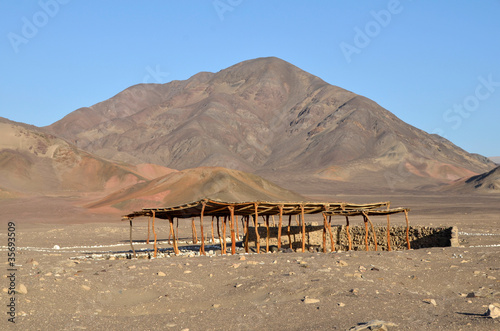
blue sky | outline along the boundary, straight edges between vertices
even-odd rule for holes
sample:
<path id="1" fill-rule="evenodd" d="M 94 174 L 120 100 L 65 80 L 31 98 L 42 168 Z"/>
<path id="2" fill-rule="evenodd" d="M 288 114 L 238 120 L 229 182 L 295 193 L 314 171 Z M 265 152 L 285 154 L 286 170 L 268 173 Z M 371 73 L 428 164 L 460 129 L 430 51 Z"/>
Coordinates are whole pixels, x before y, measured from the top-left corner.
<path id="1" fill-rule="evenodd" d="M 51 124 L 78 108 L 92 105 L 109 98 L 131 85 L 145 82 L 160 83 L 186 79 L 200 71 L 216 72 L 244 60 L 267 56 L 279 57 L 333 84 L 372 99 L 406 122 L 430 133 L 439 133 L 467 151 L 489 156 L 500 156 L 500 0 L 466 1 L 412 1 L 408 0 L 358 1 L 278 1 L 268 0 L 118 1 L 72 0 L 8 1 L 0 1 L 0 116 L 39 126 Z"/>

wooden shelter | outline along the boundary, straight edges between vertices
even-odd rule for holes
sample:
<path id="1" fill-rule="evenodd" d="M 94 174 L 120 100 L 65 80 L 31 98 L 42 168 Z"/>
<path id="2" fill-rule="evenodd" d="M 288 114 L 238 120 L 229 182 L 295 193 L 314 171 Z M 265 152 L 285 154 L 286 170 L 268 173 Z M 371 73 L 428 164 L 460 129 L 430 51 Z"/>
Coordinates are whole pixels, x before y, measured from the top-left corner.
<path id="1" fill-rule="evenodd" d="M 300 216 L 300 224 L 302 231 L 302 251 L 305 252 L 305 237 L 306 233 L 305 214 L 323 214 L 323 251 L 326 252 L 326 232 L 330 234 L 332 250 L 335 251 L 331 227 L 331 217 L 336 215 L 345 217 L 347 234 L 349 239 L 349 249 L 351 249 L 351 241 L 349 233 L 349 216 L 362 216 L 365 224 L 365 246 L 368 251 L 368 224 L 370 224 L 374 238 L 376 251 L 377 243 L 370 216 L 387 216 L 387 222 L 388 250 L 391 250 L 389 234 L 390 222 L 390 215 L 403 212 L 405 216 L 407 229 L 406 233 L 408 249 L 410 249 L 410 244 L 408 236 L 409 225 L 408 214 L 409 208 L 390 208 L 390 202 L 382 202 L 366 204 L 357 204 L 341 202 L 266 202 L 262 201 L 244 202 L 225 202 L 207 199 L 197 201 L 171 207 L 161 208 L 145 208 L 140 211 L 136 211 L 122 217 L 123 220 L 130 220 L 130 243 L 135 257 L 135 250 L 132 243 L 132 219 L 139 217 L 148 217 L 148 244 L 149 240 L 150 219 L 152 222 L 152 227 L 154 238 L 154 254 L 157 254 L 156 234 L 154 226 L 156 219 L 168 220 L 170 224 L 170 234 L 173 240 L 173 245 L 175 254 L 179 253 L 176 235 L 174 228 L 174 219 L 192 219 L 193 243 L 197 243 L 196 228 L 194 219 L 199 217 L 201 237 L 200 254 L 205 254 L 205 239 L 203 223 L 204 217 L 212 216 L 211 233 L 214 242 L 214 217 L 219 224 L 219 219 L 223 218 L 223 234 L 221 244 L 222 255 L 226 253 L 226 228 L 228 220 L 231 236 L 231 252 L 235 255 L 236 245 L 236 236 L 239 235 L 237 217 L 241 216 L 245 235 L 250 227 L 250 215 L 253 220 L 256 237 L 256 252 L 260 253 L 259 235 L 258 230 L 259 224 L 258 220 L 259 216 L 263 216 L 269 240 L 269 216 L 278 216 L 278 248 L 280 248 L 281 231 L 284 217 L 288 215 L 288 227 L 289 229 L 292 215 Z M 249 253 L 248 234 L 244 243 L 245 251 Z M 269 251 L 268 239 L 265 252 Z M 220 232 L 218 224 L 216 229 Z"/>

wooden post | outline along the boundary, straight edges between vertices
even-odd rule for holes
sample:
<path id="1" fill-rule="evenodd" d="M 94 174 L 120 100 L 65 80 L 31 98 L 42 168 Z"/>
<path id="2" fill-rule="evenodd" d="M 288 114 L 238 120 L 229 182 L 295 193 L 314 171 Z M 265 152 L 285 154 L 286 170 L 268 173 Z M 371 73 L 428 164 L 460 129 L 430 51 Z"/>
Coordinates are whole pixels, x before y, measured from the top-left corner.
<path id="1" fill-rule="evenodd" d="M 350 235 L 349 224 L 349 220 L 348 216 L 344 216 L 346 217 L 346 231 L 348 239 L 349 246 L 348 249 L 349 251 L 352 250 L 352 240 Z"/>
<path id="2" fill-rule="evenodd" d="M 216 242 L 215 241 L 214 232 L 214 216 L 212 216 L 211 221 L 211 227 L 212 243 Z"/>
<path id="3" fill-rule="evenodd" d="M 245 216 L 245 250 L 246 253 L 249 253 L 249 230 L 248 232 L 249 226 L 249 215 Z"/>
<path id="4" fill-rule="evenodd" d="M 149 244 L 150 242 L 150 226 L 151 216 L 148 217 L 148 222 L 147 241 L 146 243 Z"/>
<path id="5" fill-rule="evenodd" d="M 368 222 L 366 217 L 363 213 L 363 217 L 365 225 L 365 243 L 366 251 L 369 251 L 368 240 Z"/>
<path id="6" fill-rule="evenodd" d="M 256 246 L 257 254 L 260 254 L 260 236 L 258 230 L 258 204 L 256 203 L 254 203 L 254 211 L 255 209 L 254 220 L 255 229 L 256 239 Z"/>
<path id="7" fill-rule="evenodd" d="M 275 227 L 276 225 L 274 215 L 270 216 L 272 217 L 272 226 Z"/>
<path id="8" fill-rule="evenodd" d="M 193 244 L 196 245 L 197 243 L 197 235 L 196 230 L 194 216 L 192 219 L 192 228 Z"/>
<path id="9" fill-rule="evenodd" d="M 136 258 L 136 252 L 133 245 L 132 234 L 132 220 L 133 219 L 129 218 L 130 230 L 130 240 L 131 250 L 132 248 L 134 258 Z"/>
<path id="10" fill-rule="evenodd" d="M 372 222 L 371 221 L 367 213 L 364 213 L 364 215 L 370 224 L 373 235 L 374 240 L 375 250 L 376 251 L 378 250 L 377 239 L 376 233 Z"/>
<path id="11" fill-rule="evenodd" d="M 217 231 L 219 239 L 220 244 L 222 242 L 221 239 L 222 241 L 220 230 L 220 220 L 219 216 L 216 216 L 217 222 Z"/>
<path id="12" fill-rule="evenodd" d="M 230 212 L 230 220 L 231 240 L 231 253 L 233 256 L 236 252 L 236 242 L 235 229 L 234 210 L 234 206 L 228 206 L 228 208 Z"/>
<path id="13" fill-rule="evenodd" d="M 332 217 L 330 214 L 328 224 L 328 229 L 330 237 L 331 243 L 331 250 L 332 252 L 336 251 L 335 248 L 335 241 L 334 241 L 332 232 L 331 227 L 331 221 Z"/>
<path id="14" fill-rule="evenodd" d="M 153 209 L 152 214 L 153 212 L 152 225 L 152 229 L 154 237 L 154 257 L 157 257 L 157 236 L 155 230 L 155 212 Z"/>
<path id="15" fill-rule="evenodd" d="M 170 214 L 168 216 L 169 221 L 171 232 L 172 232 L 173 242 L 174 254 L 179 254 L 179 251 L 177 245 L 177 240 L 176 235 L 174 229 L 174 221 Z"/>
<path id="16" fill-rule="evenodd" d="M 327 217 L 325 213 L 322 213 L 324 219 L 323 236 L 323 253 L 325 253 L 327 252 L 326 247 L 326 240 L 327 222 Z"/>
<path id="17" fill-rule="evenodd" d="M 305 222 L 304 211 L 304 207 L 302 203 L 301 206 L 301 213 L 302 231 L 302 252 L 305 252 L 305 241 L 306 233 Z"/>
<path id="18" fill-rule="evenodd" d="M 406 210 L 404 210 L 406 222 L 407 227 L 406 229 L 406 233 L 407 247 L 409 251 L 411 249 L 410 245 L 409 234 L 409 226 L 408 211 Z"/>
<path id="19" fill-rule="evenodd" d="M 388 251 L 391 251 L 391 247 L 390 230 L 390 216 L 388 213 L 387 218 L 387 245 Z M 388 211 L 390 208 L 390 201 L 387 206 Z"/>
<path id="20" fill-rule="evenodd" d="M 278 233 L 278 250 L 281 249 L 281 243 L 282 225 L 283 207 L 283 205 L 280 205 L 278 206 L 279 210 L 279 216 Z"/>
<path id="21" fill-rule="evenodd" d="M 266 237 L 266 253 L 270 252 L 269 251 L 269 242 L 270 236 L 269 219 L 269 215 L 266 215 L 265 222 L 267 232 Z"/>
<path id="22" fill-rule="evenodd" d="M 236 228 L 236 238 L 239 242 L 240 239 L 239 230 L 238 220 L 238 217 L 236 216 L 234 221 Z M 233 212 L 234 214 L 234 211 Z"/>
<path id="23" fill-rule="evenodd" d="M 223 227 L 222 236 L 222 242 L 221 244 L 222 250 L 221 254 L 226 254 L 226 248 L 227 250 L 226 241 L 226 230 L 227 216 L 225 216 L 224 215 L 223 220 L 222 229 Z"/>
<path id="24" fill-rule="evenodd" d="M 205 250 L 205 243 L 203 223 L 204 213 L 206 203 L 204 200 L 202 203 L 202 207 L 200 215 L 200 224 L 201 240 L 200 251 L 200 255 L 206 255 Z M 194 227 L 194 222 L 193 225 Z"/>
<path id="25" fill-rule="evenodd" d="M 289 242 L 289 248 L 292 249 L 293 245 L 292 247 L 291 233 L 290 235 L 291 226 L 292 216 L 290 213 L 289 218 L 288 224 L 287 231 Z"/>

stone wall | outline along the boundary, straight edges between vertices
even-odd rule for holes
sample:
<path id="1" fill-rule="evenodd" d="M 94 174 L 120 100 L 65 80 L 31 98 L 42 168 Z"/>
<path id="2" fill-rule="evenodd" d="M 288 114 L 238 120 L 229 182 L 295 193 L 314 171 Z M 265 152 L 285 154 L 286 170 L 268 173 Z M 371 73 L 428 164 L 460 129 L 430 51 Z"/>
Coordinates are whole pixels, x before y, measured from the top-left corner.
<path id="1" fill-rule="evenodd" d="M 432 247 L 446 247 L 450 246 L 454 247 L 458 246 L 458 231 L 456 227 L 432 227 L 410 226 L 409 233 L 410 247 L 414 249 Z M 290 241 L 293 249 L 302 249 L 302 238 L 301 227 L 297 226 L 290 226 L 290 233 L 287 232 L 287 226 L 282 228 L 281 248 L 290 248 Z M 322 250 L 323 238 L 323 226 L 313 225 L 306 225 L 306 249 L 311 250 Z M 391 246 L 391 250 L 402 250 L 407 249 L 406 232 L 406 226 L 396 226 L 390 228 Z M 348 239 L 345 225 L 332 226 L 332 233 L 336 251 L 346 251 L 348 248 Z M 365 250 L 365 226 L 349 226 L 353 250 Z M 378 250 L 387 250 L 387 227 L 375 227 L 377 240 Z M 278 231 L 278 227 L 269 227 L 269 246 L 277 246 Z M 259 226 L 260 244 L 261 248 L 265 250 L 266 242 L 267 230 L 265 226 Z M 255 247 L 255 227 L 249 227 L 249 241 L 250 247 Z M 369 226 L 368 238 L 369 250 L 375 250 L 373 234 Z M 329 232 L 327 230 L 326 235 L 326 243 L 327 251 L 331 251 L 331 244 Z"/>

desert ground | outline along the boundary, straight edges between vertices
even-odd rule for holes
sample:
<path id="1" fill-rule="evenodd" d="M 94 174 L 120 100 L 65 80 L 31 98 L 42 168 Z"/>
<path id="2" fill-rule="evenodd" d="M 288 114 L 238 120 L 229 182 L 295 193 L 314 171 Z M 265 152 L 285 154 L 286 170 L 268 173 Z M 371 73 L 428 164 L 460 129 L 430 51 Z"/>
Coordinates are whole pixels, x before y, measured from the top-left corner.
<path id="1" fill-rule="evenodd" d="M 95 213 L 83 208 L 81 198 L 39 197 L 0 200 L 1 220 L 0 242 L 3 268 L 0 298 L 4 312 L 0 322 L 2 330 L 260 330 L 348 330 L 374 320 L 384 321 L 387 330 L 500 330 L 500 318 L 494 319 L 485 316 L 489 304 L 500 301 L 500 200 L 498 195 L 389 195 L 364 195 L 308 196 L 313 200 L 361 202 L 391 201 L 393 206 L 411 207 L 410 222 L 417 225 L 455 225 L 459 229 L 461 247 L 433 248 L 399 251 L 358 251 L 319 253 L 285 252 L 265 254 L 246 254 L 240 249 L 236 255 L 221 255 L 217 245 L 207 247 L 208 256 L 197 256 L 197 248 L 191 244 L 191 221 L 180 222 L 180 238 L 188 247 L 182 255 L 148 259 L 99 259 L 100 256 L 129 251 L 129 223 L 121 221 L 120 215 Z M 15 260 L 15 323 L 8 322 L 10 274 L 7 254 L 9 221 L 15 224 L 16 251 Z M 146 244 L 147 219 L 135 219 L 133 231 L 136 249 L 153 249 L 153 243 Z M 167 222 L 158 221 L 156 227 L 160 249 L 171 248 L 166 241 L 168 234 Z M 405 219 L 394 216 L 392 223 L 401 225 Z M 306 216 L 306 221 L 314 221 L 314 216 Z M 385 225 L 385 217 L 375 222 Z"/>

